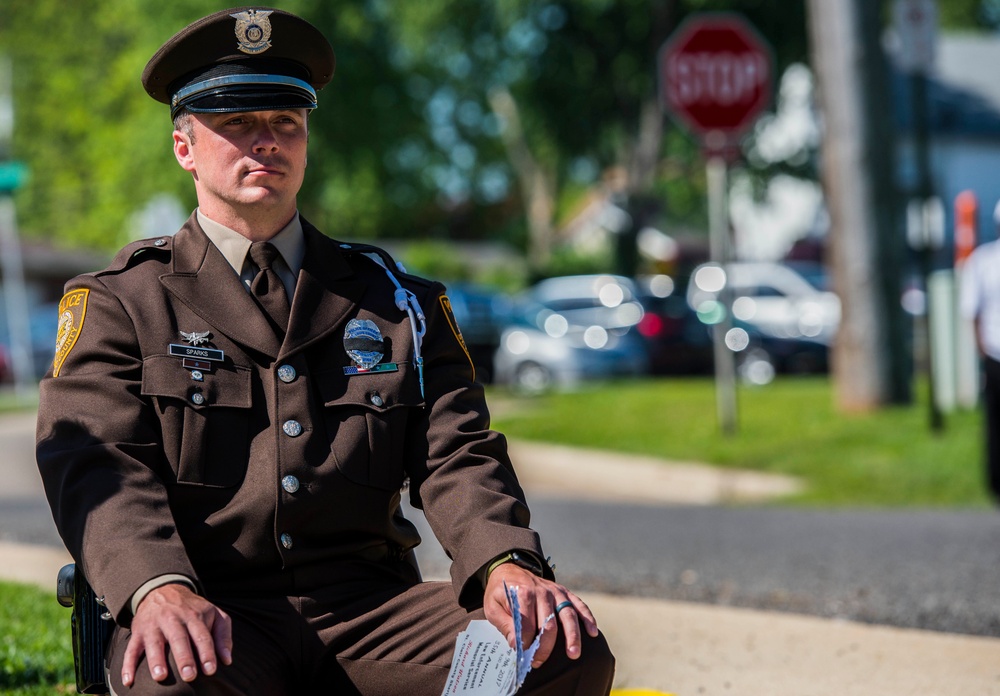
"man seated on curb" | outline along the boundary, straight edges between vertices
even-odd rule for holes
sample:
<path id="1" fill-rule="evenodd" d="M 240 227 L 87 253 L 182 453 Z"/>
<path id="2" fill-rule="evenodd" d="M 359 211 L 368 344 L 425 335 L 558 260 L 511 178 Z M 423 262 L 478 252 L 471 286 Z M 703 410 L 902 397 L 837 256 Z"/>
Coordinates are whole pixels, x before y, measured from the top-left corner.
<path id="1" fill-rule="evenodd" d="M 116 694 L 442 694 L 457 636 L 473 618 L 490 620 L 513 645 L 514 623 L 503 586 L 517 587 L 526 642 L 552 614 L 523 694 L 608 694 L 615 662 L 588 606 L 553 578 L 501 436 L 489 429 L 485 400 L 442 285 L 400 273 L 377 249 L 332 241 L 299 216 L 296 198 L 305 173 L 309 113 L 334 71 L 334 52 L 321 32 L 301 18 L 279 10 L 239 8 L 201 18 L 168 40 L 146 65 L 142 82 L 152 98 L 170 105 L 176 161 L 192 175 L 199 206 L 175 236 L 139 241 L 124 248 L 107 269 L 70 280 L 61 304 L 56 358 L 41 387 L 36 457 L 55 520 L 67 547 L 117 622 L 107 656 L 110 686 Z M 422 582 L 411 555 L 420 538 L 399 507 L 405 482 L 414 505 L 421 508 L 452 561 L 451 583 Z"/>

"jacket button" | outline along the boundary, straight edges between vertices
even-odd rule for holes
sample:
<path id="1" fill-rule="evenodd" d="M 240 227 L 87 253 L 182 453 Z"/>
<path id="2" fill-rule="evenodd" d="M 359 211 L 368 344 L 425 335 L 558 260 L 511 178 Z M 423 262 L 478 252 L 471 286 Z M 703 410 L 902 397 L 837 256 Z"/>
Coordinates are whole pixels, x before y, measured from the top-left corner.
<path id="1" fill-rule="evenodd" d="M 191 401 L 196 405 L 203 405 L 206 400 L 204 395 L 200 392 L 196 392 L 191 395 Z"/>
<path id="2" fill-rule="evenodd" d="M 282 533 L 280 537 L 280 541 L 282 545 L 285 549 L 291 549 L 293 546 L 293 540 L 291 535 L 287 533 Z"/>
<path id="3" fill-rule="evenodd" d="M 297 420 L 288 420 L 283 424 L 282 428 L 285 434 L 291 437 L 298 437 L 304 431 L 302 426 Z"/>
<path id="4" fill-rule="evenodd" d="M 378 393 L 373 393 L 370 398 L 371 403 L 377 407 L 381 407 L 384 405 L 384 401 Z"/>
<path id="5" fill-rule="evenodd" d="M 291 365 L 283 364 L 277 370 L 277 375 L 280 381 L 287 383 L 293 382 L 297 377 L 297 371 Z"/>
<path id="6" fill-rule="evenodd" d="M 288 475 L 283 477 L 281 481 L 282 488 L 289 493 L 294 493 L 298 491 L 300 486 L 299 480 L 294 475 Z"/>

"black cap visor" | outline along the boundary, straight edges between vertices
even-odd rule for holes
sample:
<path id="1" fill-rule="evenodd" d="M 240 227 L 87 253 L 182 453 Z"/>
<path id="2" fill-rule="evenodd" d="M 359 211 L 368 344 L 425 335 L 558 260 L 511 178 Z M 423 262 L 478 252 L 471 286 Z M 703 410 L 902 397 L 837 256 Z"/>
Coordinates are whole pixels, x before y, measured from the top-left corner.
<path id="1" fill-rule="evenodd" d="M 241 74 L 216 77 L 191 84 L 177 91 L 173 96 L 171 106 L 171 119 L 184 108 L 195 113 L 229 113 L 302 108 L 309 110 L 317 108 L 316 92 L 307 82 L 290 76 L 267 74 Z"/>

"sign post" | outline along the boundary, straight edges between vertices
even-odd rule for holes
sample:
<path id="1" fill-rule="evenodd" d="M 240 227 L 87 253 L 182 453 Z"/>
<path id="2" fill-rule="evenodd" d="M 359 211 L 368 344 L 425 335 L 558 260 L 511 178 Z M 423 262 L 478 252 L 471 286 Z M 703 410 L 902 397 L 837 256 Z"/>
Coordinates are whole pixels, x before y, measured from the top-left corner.
<path id="1" fill-rule="evenodd" d="M 768 45 L 741 15 L 730 13 L 694 14 L 681 25 L 660 49 L 658 62 L 661 104 L 668 113 L 699 137 L 706 156 L 711 259 L 726 269 L 732 258 L 730 229 L 726 196 L 729 163 L 738 158 L 740 138 L 770 102 L 772 91 L 772 53 Z M 735 358 L 725 342 L 731 327 L 731 290 L 727 283 L 719 297 L 724 307 L 723 318 L 713 329 L 717 407 L 722 432 L 732 434 L 736 429 Z"/>

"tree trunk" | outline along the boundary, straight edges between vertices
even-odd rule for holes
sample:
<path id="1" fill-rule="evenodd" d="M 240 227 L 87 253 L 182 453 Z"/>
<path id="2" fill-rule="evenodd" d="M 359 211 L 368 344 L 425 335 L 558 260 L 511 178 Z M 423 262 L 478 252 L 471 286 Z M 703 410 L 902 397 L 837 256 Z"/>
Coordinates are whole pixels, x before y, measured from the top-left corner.
<path id="1" fill-rule="evenodd" d="M 531 152 L 524 134 L 516 101 L 506 88 L 497 88 L 490 93 L 489 99 L 492 110 L 502 121 L 502 139 L 510 161 L 517 176 L 525 209 L 529 234 L 529 265 L 536 271 L 545 267 L 551 257 L 554 236 L 553 221 L 555 206 L 555 177 L 543 167 Z"/>
<path id="2" fill-rule="evenodd" d="M 887 291 L 880 278 L 878 234 L 893 234 L 893 229 L 880 229 L 879 202 L 879 173 L 884 171 L 872 134 L 878 131 L 875 119 L 887 116 L 873 113 L 870 95 L 865 94 L 866 72 L 881 55 L 873 55 L 881 47 L 861 40 L 862 4 L 871 0 L 846 0 L 842 2 L 808 0 L 809 26 L 824 127 L 822 150 L 822 178 L 831 219 L 830 258 L 834 288 L 842 300 L 842 317 L 832 358 L 835 399 L 839 410 L 851 412 L 872 410 L 894 400 L 891 372 L 892 351 L 886 305 L 899 299 L 886 297 Z"/>

